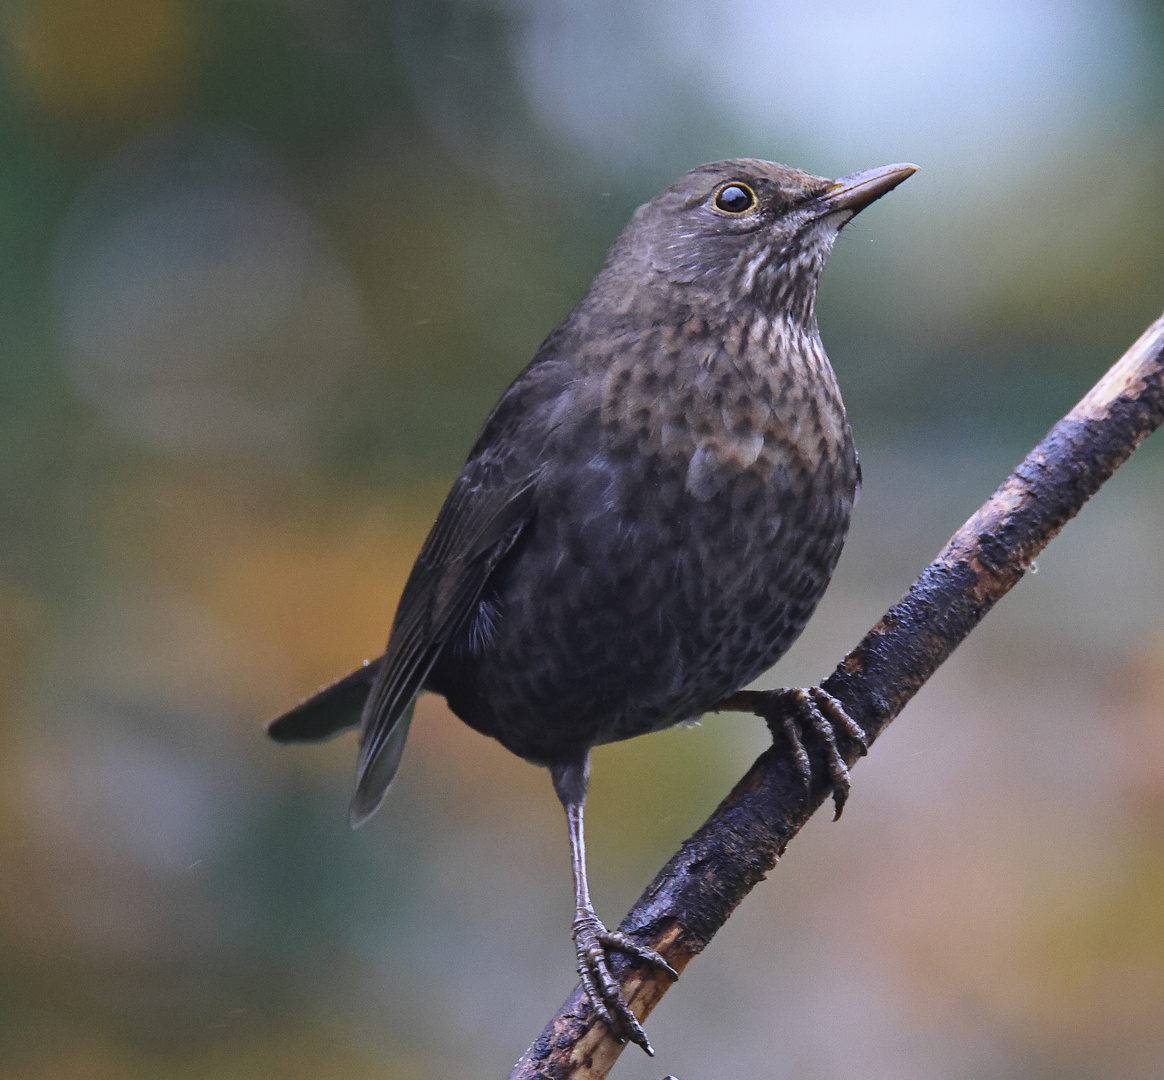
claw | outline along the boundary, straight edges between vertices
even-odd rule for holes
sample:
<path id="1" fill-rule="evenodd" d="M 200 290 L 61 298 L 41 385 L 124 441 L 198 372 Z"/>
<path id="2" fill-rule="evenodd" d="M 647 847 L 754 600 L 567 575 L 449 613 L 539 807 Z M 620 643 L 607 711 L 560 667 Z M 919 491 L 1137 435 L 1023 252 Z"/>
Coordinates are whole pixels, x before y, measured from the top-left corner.
<path id="1" fill-rule="evenodd" d="M 807 788 L 811 780 L 811 761 L 804 744 L 803 735 L 805 726 L 818 737 L 828 764 L 835 810 L 834 821 L 840 817 L 850 790 L 849 770 L 837 742 L 837 729 L 841 730 L 858 745 L 862 756 L 868 751 L 867 734 L 848 714 L 840 702 L 820 687 L 804 688 L 788 688 L 779 692 L 777 699 L 783 707 L 767 718 L 771 729 L 776 733 L 774 723 L 779 717 L 780 731 L 788 741 L 799 773 Z"/>
<path id="2" fill-rule="evenodd" d="M 625 1001 L 620 988 L 610 970 L 606 955 L 607 948 L 615 949 L 661 968 L 677 979 L 678 974 L 655 950 L 639 945 L 621 931 L 610 931 L 591 913 L 576 918 L 573 929 L 580 978 L 584 989 L 597 1015 L 620 1041 L 628 1039 L 643 1048 L 652 1057 L 654 1051 L 643 1029 Z"/>
<path id="3" fill-rule="evenodd" d="M 603 931 L 600 937 L 603 942 L 611 947 L 635 956 L 662 969 L 677 980 L 680 974 L 658 953 L 649 947 L 639 945 L 628 936 L 620 931 Z"/>

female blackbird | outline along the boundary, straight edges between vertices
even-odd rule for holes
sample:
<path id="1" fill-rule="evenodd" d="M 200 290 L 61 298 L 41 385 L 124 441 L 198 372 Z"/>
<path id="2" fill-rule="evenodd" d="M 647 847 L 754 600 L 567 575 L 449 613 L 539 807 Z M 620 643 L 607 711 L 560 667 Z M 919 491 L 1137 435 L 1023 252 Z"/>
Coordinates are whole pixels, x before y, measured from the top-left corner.
<path id="1" fill-rule="evenodd" d="M 426 690 L 443 694 L 458 717 L 532 763 L 548 766 L 569 823 L 576 897 L 574 937 L 582 982 L 596 1010 L 616 1034 L 651 1048 L 607 967 L 608 947 L 666 967 L 661 957 L 602 925 L 589 902 L 582 822 L 591 747 L 689 721 L 724 701 L 784 655 L 815 609 L 839 557 L 859 482 L 858 461 L 837 384 L 819 336 L 815 314 L 817 281 L 839 231 L 855 214 L 915 172 L 913 164 L 890 165 L 832 181 L 772 163 L 744 158 L 701 166 L 636 211 L 582 300 L 547 339 L 491 412 L 421 551 L 401 597 L 385 654 L 271 723 L 268 733 L 279 741 L 315 740 L 359 724 L 360 758 L 350 820 L 358 826 L 378 808 L 398 768 L 416 696 Z M 822 691 L 799 692 L 800 712 L 824 741 L 840 804 L 847 780 L 832 729 L 837 721 L 858 741 L 862 733 Z M 797 723 L 785 722 L 793 750 L 808 769 Z"/>

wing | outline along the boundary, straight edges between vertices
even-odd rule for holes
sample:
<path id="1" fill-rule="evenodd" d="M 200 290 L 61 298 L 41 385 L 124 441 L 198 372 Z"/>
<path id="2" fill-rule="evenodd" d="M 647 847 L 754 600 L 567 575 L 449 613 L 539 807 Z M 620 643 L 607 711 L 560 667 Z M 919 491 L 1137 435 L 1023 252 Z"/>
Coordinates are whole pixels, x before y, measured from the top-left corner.
<path id="1" fill-rule="evenodd" d="M 535 358 L 505 392 L 485 422 L 462 471 L 449 494 L 411 572 L 398 607 L 383 664 L 365 704 L 361 720 L 359 767 L 351 809 L 352 826 L 359 825 L 377 810 L 396 771 L 414 701 L 444 646 L 473 612 L 492 573 L 534 518 L 539 477 L 546 466 L 548 441 L 555 438 L 570 440 L 582 390 L 578 369 L 568 352 L 560 348 L 561 326 L 546 339 Z"/>
<path id="2" fill-rule="evenodd" d="M 398 767 L 412 705 L 441 650 L 473 610 L 490 575 L 532 518 L 537 474 L 517 467 L 512 453 L 501 455 L 486 451 L 470 459 L 447 498 L 413 568 L 400 601 L 385 657 L 362 712 L 357 785 L 350 812 L 353 826 L 361 824 L 378 808 Z"/>
<path id="3" fill-rule="evenodd" d="M 513 544 L 532 511 L 533 478 L 519 476 L 517 484 L 507 482 L 505 470 L 487 458 L 469 463 L 450 493 L 417 560 L 400 600 L 387 654 L 365 664 L 267 724 L 267 735 L 282 743 L 323 741 L 365 721 L 361 742 L 361 779 L 381 750 L 380 746 L 416 695 L 444 642 L 473 608 L 493 568 Z"/>

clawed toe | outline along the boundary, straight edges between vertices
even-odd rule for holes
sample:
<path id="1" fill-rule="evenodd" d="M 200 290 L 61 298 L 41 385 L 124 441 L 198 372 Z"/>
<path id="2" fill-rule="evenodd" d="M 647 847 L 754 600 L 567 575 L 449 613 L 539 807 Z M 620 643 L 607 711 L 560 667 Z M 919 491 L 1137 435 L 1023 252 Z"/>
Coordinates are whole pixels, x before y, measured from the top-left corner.
<path id="1" fill-rule="evenodd" d="M 849 770 L 837 742 L 838 729 L 859 746 L 862 757 L 867 751 L 867 738 L 863 729 L 851 718 L 837 699 L 819 687 L 785 689 L 777 692 L 777 700 L 781 707 L 767 718 L 774 734 L 781 733 L 790 745 L 797 769 L 807 788 L 811 780 L 811 760 L 804 744 L 804 732 L 806 728 L 817 736 L 825 753 L 830 775 L 835 809 L 834 821 L 840 817 L 850 790 Z M 780 725 L 777 730 L 774 723 L 778 719 Z"/>
<path id="2" fill-rule="evenodd" d="M 601 941 L 608 946 L 619 950 L 660 968 L 677 980 L 679 973 L 656 951 L 648 947 L 640 945 L 620 931 L 604 931 L 600 936 Z"/>
<path id="3" fill-rule="evenodd" d="M 640 1046 L 651 1056 L 655 1054 L 643 1029 L 627 1004 L 617 983 L 610 970 L 606 954 L 607 948 L 613 948 L 661 968 L 677 979 L 678 973 L 654 950 L 640 945 L 621 932 L 607 930 L 597 917 L 589 914 L 576 919 L 574 926 L 574 937 L 578 962 L 578 972 L 585 991 L 599 1017 L 622 1042 L 628 1039 Z"/>

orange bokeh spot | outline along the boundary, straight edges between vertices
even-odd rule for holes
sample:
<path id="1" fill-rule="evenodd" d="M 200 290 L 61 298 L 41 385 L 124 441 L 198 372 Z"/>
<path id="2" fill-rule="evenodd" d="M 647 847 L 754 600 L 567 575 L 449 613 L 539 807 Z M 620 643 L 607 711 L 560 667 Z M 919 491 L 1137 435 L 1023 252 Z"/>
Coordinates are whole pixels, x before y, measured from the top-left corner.
<path id="1" fill-rule="evenodd" d="M 182 0 L 26 0 L 6 19 L 7 36 L 23 80 L 41 104 L 55 112 L 115 120 L 146 112 L 153 112 L 176 97 L 190 81 L 190 23 Z"/>
<path id="2" fill-rule="evenodd" d="M 301 693 L 306 694 L 383 652 L 396 604 L 414 560 L 440 504 L 443 487 L 435 484 L 393 494 L 345 489 L 308 479 L 289 502 L 259 500 L 245 485 L 233 485 L 227 478 L 195 473 L 182 477 L 172 474 L 145 475 L 119 492 L 108 502 L 106 534 L 112 550 L 120 551 L 137 577 L 150 565 L 215 619 L 256 646 L 273 650 Z M 269 708 L 285 707 L 282 697 L 264 703 Z"/>

